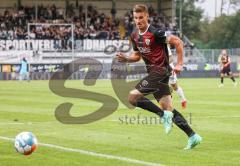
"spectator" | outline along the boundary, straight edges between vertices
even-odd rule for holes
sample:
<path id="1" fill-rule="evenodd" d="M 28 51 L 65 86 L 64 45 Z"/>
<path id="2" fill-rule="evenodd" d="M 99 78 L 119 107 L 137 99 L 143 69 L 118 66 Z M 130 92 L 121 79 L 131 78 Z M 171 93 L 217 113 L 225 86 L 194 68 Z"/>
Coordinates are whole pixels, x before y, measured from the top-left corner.
<path id="1" fill-rule="evenodd" d="M 42 4 L 37 7 L 38 9 L 38 16 L 36 21 L 35 12 L 35 7 L 31 6 L 20 6 L 18 10 L 14 9 L 9 9 L 5 10 L 3 14 L 0 14 L 0 39 L 8 40 L 19 39 L 51 39 L 62 40 L 61 45 L 66 49 L 71 36 L 71 30 L 70 26 L 65 26 L 61 27 L 57 26 L 31 26 L 29 36 L 27 32 L 27 23 L 32 23 L 36 22 L 41 23 L 75 23 L 74 35 L 75 39 L 84 39 L 88 38 L 92 39 L 96 38 L 101 39 L 126 39 L 130 35 L 134 28 L 133 17 L 132 12 L 127 12 L 120 25 L 120 20 L 115 17 L 117 10 L 114 8 L 110 10 L 112 17 L 108 16 L 103 13 L 99 13 L 96 8 L 91 5 L 87 5 L 87 29 L 85 23 L 85 11 L 82 5 L 79 5 L 76 13 L 73 4 L 68 4 L 66 10 L 65 14 L 63 8 L 57 8 L 54 4 L 49 6 L 45 6 Z M 155 26 L 161 28 L 166 28 L 166 30 L 172 31 L 174 28 L 177 32 L 176 26 L 171 24 L 166 23 L 165 19 L 163 14 L 156 13 L 151 5 L 149 5 L 149 11 L 150 15 L 149 22 Z M 54 46 L 59 47 L 59 45 L 56 41 Z"/>

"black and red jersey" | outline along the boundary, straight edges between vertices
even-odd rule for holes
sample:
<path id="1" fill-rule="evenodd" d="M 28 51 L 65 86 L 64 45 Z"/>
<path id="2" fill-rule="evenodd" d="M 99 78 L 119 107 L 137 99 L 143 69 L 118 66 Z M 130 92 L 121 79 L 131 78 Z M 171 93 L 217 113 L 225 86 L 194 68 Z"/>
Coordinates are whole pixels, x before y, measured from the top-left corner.
<path id="1" fill-rule="evenodd" d="M 228 63 L 229 61 L 229 56 L 227 55 L 222 55 L 221 58 L 221 63 L 224 64 Z"/>
<path id="2" fill-rule="evenodd" d="M 131 39 L 134 51 L 139 51 L 146 65 L 146 67 L 148 71 L 149 72 L 153 70 L 160 70 L 163 68 L 169 68 L 169 58 L 167 45 L 165 31 L 154 27 L 150 24 L 147 29 L 144 33 L 141 33 L 137 30 L 133 31 L 131 35 Z"/>
<path id="3" fill-rule="evenodd" d="M 230 62 L 230 57 L 227 55 L 223 55 L 225 54 L 221 55 L 221 60 L 220 58 L 221 64 L 224 70 L 226 69 L 229 70 L 230 69 L 230 65 L 229 60 Z"/>

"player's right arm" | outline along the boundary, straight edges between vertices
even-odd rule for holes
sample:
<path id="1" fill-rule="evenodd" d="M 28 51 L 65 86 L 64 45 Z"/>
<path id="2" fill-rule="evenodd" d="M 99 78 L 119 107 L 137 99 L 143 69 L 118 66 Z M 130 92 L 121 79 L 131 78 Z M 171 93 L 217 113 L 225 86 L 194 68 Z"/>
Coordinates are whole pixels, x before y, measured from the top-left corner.
<path id="1" fill-rule="evenodd" d="M 124 55 L 126 54 L 120 53 L 122 52 L 117 53 L 117 58 L 119 62 L 130 63 L 136 62 L 140 60 L 141 58 L 140 52 L 136 51 L 135 51 L 128 56 Z"/>
<path id="2" fill-rule="evenodd" d="M 120 53 L 122 52 L 117 53 L 117 58 L 119 62 L 130 63 L 136 62 L 140 60 L 141 59 L 141 55 L 137 47 L 132 35 L 131 35 L 130 39 L 132 44 L 133 50 L 133 52 L 128 56 L 124 55 L 126 54 Z"/>
<path id="3" fill-rule="evenodd" d="M 181 69 L 182 71 L 183 63 L 183 44 L 182 40 L 178 37 L 173 35 L 169 35 L 167 38 L 167 43 L 169 43 L 169 44 L 174 46 L 176 48 L 177 56 L 177 63 L 175 67 L 174 68 L 175 73 L 180 73 Z"/>

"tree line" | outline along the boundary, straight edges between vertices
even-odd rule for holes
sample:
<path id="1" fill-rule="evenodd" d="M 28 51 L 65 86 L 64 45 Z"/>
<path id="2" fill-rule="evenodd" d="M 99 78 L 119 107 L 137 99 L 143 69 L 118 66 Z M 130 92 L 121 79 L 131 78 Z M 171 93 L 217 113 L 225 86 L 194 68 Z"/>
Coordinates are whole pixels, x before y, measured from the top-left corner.
<path id="1" fill-rule="evenodd" d="M 238 9 L 235 14 L 229 15 L 229 11 L 230 5 L 234 8 L 240 5 L 240 0 L 227 0 L 230 2 L 226 3 L 226 0 L 221 0 L 221 10 L 220 15 L 214 18 L 214 20 L 210 20 L 209 18 L 204 18 L 203 13 L 203 9 L 196 7 L 195 2 L 198 0 L 177 0 L 177 8 L 176 13 L 177 23 L 179 23 L 180 14 L 180 8 L 182 8 L 182 34 L 186 36 L 193 42 L 196 47 L 201 48 L 210 48 L 214 49 L 229 48 L 240 48 L 240 32 L 239 34 L 240 26 L 240 10 Z M 226 12 L 223 12 L 225 8 Z"/>

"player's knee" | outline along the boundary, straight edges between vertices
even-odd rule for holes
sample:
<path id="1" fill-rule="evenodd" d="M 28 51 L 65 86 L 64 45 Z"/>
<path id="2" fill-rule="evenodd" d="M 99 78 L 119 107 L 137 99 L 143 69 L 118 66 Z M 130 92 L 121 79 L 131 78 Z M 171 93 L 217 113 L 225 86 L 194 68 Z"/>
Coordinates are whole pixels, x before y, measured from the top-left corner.
<path id="1" fill-rule="evenodd" d="M 130 94 L 129 93 L 128 100 L 128 101 L 131 105 L 136 106 L 137 100 L 137 99 L 136 95 Z"/>
<path id="2" fill-rule="evenodd" d="M 160 104 L 162 109 L 165 110 L 173 111 L 172 110 L 174 109 L 172 105 L 167 103 L 162 103 Z"/>
<path id="3" fill-rule="evenodd" d="M 136 106 L 137 100 L 143 96 L 138 92 L 134 90 L 130 92 L 128 98 L 128 102 L 134 106 Z"/>
<path id="4" fill-rule="evenodd" d="M 171 84 L 172 87 L 175 92 L 178 88 L 177 84 Z"/>
<path id="5" fill-rule="evenodd" d="M 165 96 L 167 97 L 163 97 L 159 102 L 161 106 L 162 109 L 164 110 L 168 110 L 172 111 L 173 110 L 173 106 L 171 97 L 169 96 Z"/>

